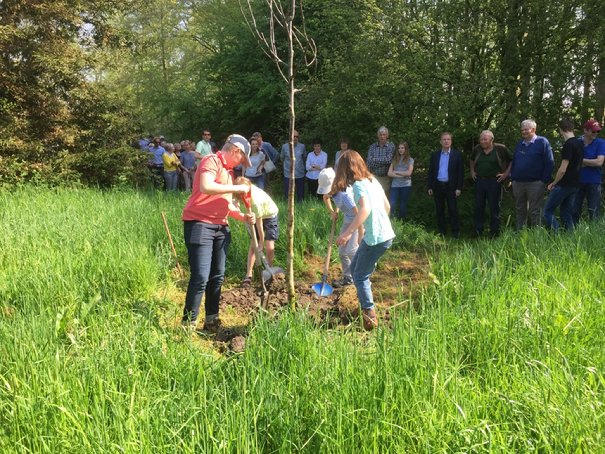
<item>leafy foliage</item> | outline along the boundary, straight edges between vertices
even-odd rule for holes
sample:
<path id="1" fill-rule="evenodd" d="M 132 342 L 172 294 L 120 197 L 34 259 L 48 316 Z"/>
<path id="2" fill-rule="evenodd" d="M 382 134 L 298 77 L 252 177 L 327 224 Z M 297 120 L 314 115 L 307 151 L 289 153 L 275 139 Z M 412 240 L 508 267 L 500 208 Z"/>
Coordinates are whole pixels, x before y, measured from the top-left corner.
<path id="1" fill-rule="evenodd" d="M 0 80 L 0 153 L 5 158 L 0 173 L 0 178 L 6 185 L 31 181 L 55 184 L 88 179 L 79 174 L 76 168 L 65 167 L 70 162 L 64 156 L 86 154 L 100 147 L 119 149 L 118 144 L 127 143 L 136 131 L 136 123 L 120 99 L 94 81 L 89 71 L 97 40 L 101 40 L 108 30 L 103 27 L 103 18 L 117 11 L 115 2 L 105 1 L 41 1 L 23 2 L 7 1 L 0 3 L 0 72 L 4 75 Z M 94 183 L 104 179 L 94 178 Z"/>
<path id="2" fill-rule="evenodd" d="M 552 139 L 559 116 L 570 115 L 579 121 L 594 116 L 602 121 L 605 109 L 605 51 L 601 37 L 605 32 L 605 21 L 596 3 L 590 0 L 556 2 L 507 0 L 452 1 L 448 2 L 389 0 L 304 0 L 306 29 L 318 46 L 318 65 L 312 72 L 298 71 L 297 126 L 304 142 L 315 135 L 322 138 L 327 151 L 337 150 L 339 136 L 350 136 L 354 148 L 365 152 L 380 125 L 389 126 L 392 140 L 407 140 L 420 168 L 437 145 L 440 130 L 453 131 L 455 146 L 469 152 L 481 129 L 492 128 L 498 141 L 511 145 L 518 139 L 518 122 L 527 116 L 537 119 L 540 133 Z M 61 153 L 75 154 L 96 148 L 119 149 L 139 133 L 165 134 L 170 140 L 197 139 L 202 128 L 210 128 L 218 142 L 233 130 L 247 135 L 259 129 L 272 144 L 284 143 L 287 129 L 287 93 L 273 65 L 246 26 L 238 0 L 175 1 L 161 0 L 116 2 L 109 0 L 17 1 L 0 2 L 0 151 L 1 155 L 52 169 Z M 258 17 L 264 17 L 264 2 L 252 2 Z M 10 171 L 0 169 L 8 182 Z"/>

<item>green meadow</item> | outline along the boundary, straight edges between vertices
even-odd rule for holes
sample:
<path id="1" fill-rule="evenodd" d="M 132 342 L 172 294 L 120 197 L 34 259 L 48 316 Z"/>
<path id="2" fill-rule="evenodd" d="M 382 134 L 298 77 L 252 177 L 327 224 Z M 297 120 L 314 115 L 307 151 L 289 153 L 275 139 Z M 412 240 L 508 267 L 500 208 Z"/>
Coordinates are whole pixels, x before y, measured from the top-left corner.
<path id="1" fill-rule="evenodd" d="M 508 231 L 495 241 L 439 241 L 415 225 L 397 225 L 397 248 L 424 252 L 429 258 L 433 279 L 393 316 L 392 323 L 368 334 L 356 326 L 333 329 L 316 325 L 301 311 L 257 318 L 249 331 L 245 353 L 220 356 L 161 320 L 176 304 L 166 297 L 166 289 L 174 286 L 174 261 L 160 215 L 165 211 L 182 267 L 187 268 L 180 215 L 186 196 L 144 192 L 24 188 L 0 192 L 0 452 L 205 452 L 605 452 L 605 223 L 583 224 L 573 233 L 555 235 L 540 229 L 516 234 Z M 306 205 L 297 214 L 296 268 L 305 267 L 304 254 L 324 254 L 330 221 L 320 206 Z M 243 274 L 247 243 L 244 227 L 234 222 L 227 285 L 238 283 Z M 281 235 L 277 257 L 284 257 L 285 235 Z M 403 302 L 411 295 L 397 295 Z"/>

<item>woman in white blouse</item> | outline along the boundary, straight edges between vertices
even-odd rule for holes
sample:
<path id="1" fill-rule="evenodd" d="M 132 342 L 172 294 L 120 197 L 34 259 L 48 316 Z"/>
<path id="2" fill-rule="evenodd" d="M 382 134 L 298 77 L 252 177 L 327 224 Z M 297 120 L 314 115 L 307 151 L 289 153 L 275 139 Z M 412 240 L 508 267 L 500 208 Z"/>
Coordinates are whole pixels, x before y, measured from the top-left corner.
<path id="1" fill-rule="evenodd" d="M 317 194 L 319 173 L 327 166 L 328 154 L 321 149 L 321 140 L 317 138 L 313 140 L 313 152 L 308 154 L 306 161 L 306 176 L 309 194 L 314 196 L 320 200 L 323 200 L 323 196 Z"/>

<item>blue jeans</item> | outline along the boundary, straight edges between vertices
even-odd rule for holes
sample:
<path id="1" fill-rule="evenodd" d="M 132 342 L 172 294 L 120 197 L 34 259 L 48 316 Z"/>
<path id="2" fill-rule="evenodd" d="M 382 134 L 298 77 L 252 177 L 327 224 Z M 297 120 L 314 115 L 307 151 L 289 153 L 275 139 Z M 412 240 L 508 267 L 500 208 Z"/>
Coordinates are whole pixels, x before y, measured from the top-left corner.
<path id="1" fill-rule="evenodd" d="M 259 188 L 264 190 L 266 181 L 265 172 L 260 175 L 255 177 L 248 177 L 251 182 Z"/>
<path id="2" fill-rule="evenodd" d="M 377 262 L 387 250 L 391 247 L 393 240 L 391 239 L 373 246 L 369 246 L 363 239 L 351 263 L 351 272 L 354 284 L 356 288 L 358 298 L 362 309 L 371 309 L 374 307 L 373 298 L 371 287 L 370 277 L 375 270 Z"/>
<path id="3" fill-rule="evenodd" d="M 593 184 L 581 183 L 576 194 L 574 208 L 574 222 L 577 224 L 580 220 L 584 199 L 586 199 L 589 219 L 594 219 L 598 217 L 600 213 L 601 184 Z"/>
<path id="4" fill-rule="evenodd" d="M 164 171 L 165 186 L 167 191 L 176 191 L 178 187 L 178 175 L 177 171 Z"/>
<path id="5" fill-rule="evenodd" d="M 559 229 L 559 224 L 554 213 L 557 207 L 560 207 L 560 215 L 562 223 L 567 230 L 572 230 L 574 227 L 574 222 L 573 218 L 575 197 L 578 189 L 577 187 L 567 187 L 555 186 L 550 193 L 545 205 L 543 217 L 547 226 L 555 231 Z"/>
<path id="6" fill-rule="evenodd" d="M 474 187 L 475 198 L 474 213 L 474 218 L 475 230 L 478 235 L 483 234 L 486 201 L 489 207 L 490 217 L 490 236 L 496 236 L 500 234 L 500 206 L 502 190 L 501 182 L 500 184 L 496 178 L 487 178 L 477 177 Z"/>
<path id="7" fill-rule="evenodd" d="M 300 178 L 295 178 L 295 202 L 299 202 L 303 201 L 304 195 L 305 177 Z M 287 201 L 288 195 L 290 184 L 290 179 L 284 176 L 284 195 Z"/>
<path id="8" fill-rule="evenodd" d="M 391 206 L 391 217 L 395 217 L 400 220 L 403 220 L 407 215 L 407 206 L 409 198 L 411 194 L 412 188 L 411 186 L 407 186 L 403 187 L 390 187 L 389 202 Z M 397 209 L 397 215 L 394 214 L 395 208 Z"/>
<path id="9" fill-rule="evenodd" d="M 186 322 L 197 321 L 202 295 L 205 295 L 205 310 L 206 316 L 218 314 L 221 289 L 224 278 L 226 257 L 231 238 L 230 228 L 226 225 L 217 225 L 194 221 L 184 221 L 184 238 L 187 249 L 190 268 L 190 279 L 188 284 L 182 321 Z"/>

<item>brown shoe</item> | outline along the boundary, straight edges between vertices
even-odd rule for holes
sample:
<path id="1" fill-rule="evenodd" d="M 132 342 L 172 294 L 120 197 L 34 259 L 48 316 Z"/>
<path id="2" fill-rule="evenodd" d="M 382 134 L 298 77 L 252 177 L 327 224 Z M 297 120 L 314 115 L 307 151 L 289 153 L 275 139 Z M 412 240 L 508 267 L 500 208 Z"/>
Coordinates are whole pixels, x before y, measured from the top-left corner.
<path id="1" fill-rule="evenodd" d="M 221 323 L 220 319 L 218 318 L 219 317 L 215 318 L 210 321 L 205 321 L 202 329 L 203 331 L 207 331 L 211 333 L 217 333 L 219 330 Z"/>
<path id="2" fill-rule="evenodd" d="M 370 331 L 378 327 L 378 321 L 375 309 L 362 309 L 363 325 L 365 330 Z"/>

